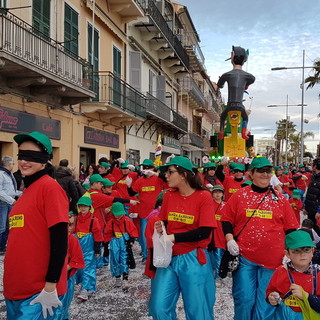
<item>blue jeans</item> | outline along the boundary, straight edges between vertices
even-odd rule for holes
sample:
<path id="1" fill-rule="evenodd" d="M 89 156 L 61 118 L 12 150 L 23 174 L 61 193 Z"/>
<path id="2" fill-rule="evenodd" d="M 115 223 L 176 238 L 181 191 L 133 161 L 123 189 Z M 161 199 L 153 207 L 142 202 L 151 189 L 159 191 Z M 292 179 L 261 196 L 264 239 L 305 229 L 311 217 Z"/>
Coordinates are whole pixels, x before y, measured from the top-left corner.
<path id="1" fill-rule="evenodd" d="M 6 248 L 7 241 L 9 229 L 8 222 L 8 217 L 10 212 L 12 208 L 12 205 L 2 201 L 0 201 L 0 251 L 4 251 Z"/>

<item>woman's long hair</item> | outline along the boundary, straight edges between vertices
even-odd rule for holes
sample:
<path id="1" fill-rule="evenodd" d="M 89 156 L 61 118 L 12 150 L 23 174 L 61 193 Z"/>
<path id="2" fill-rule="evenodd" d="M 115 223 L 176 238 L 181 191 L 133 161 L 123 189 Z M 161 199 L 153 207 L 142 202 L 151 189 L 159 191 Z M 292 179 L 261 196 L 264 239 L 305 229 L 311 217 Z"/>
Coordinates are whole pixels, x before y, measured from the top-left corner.
<path id="1" fill-rule="evenodd" d="M 187 183 L 189 184 L 191 188 L 198 190 L 207 190 L 204 186 L 199 174 L 200 173 L 196 170 L 195 170 L 192 172 L 183 168 L 184 167 L 175 166 L 179 174 L 184 175 Z"/>
<path id="2" fill-rule="evenodd" d="M 90 175 L 89 174 L 89 167 L 91 166 L 93 169 L 93 174 L 98 174 L 98 167 L 93 163 L 92 163 L 88 165 L 85 172 L 86 176 Z"/>

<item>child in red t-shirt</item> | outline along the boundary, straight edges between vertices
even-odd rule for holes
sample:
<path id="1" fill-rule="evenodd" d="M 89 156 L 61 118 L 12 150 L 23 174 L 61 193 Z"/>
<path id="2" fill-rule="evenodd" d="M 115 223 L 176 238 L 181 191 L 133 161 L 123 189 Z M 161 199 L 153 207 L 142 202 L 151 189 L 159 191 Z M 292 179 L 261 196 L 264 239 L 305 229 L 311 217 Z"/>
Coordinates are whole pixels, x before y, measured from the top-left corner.
<path id="1" fill-rule="evenodd" d="M 300 225 L 300 211 L 302 210 L 303 206 L 303 204 L 300 198 L 300 193 L 296 188 L 292 193 L 292 198 L 289 199 L 289 202 L 296 216 L 298 222 Z"/>
<path id="2" fill-rule="evenodd" d="M 320 266 L 311 263 L 315 246 L 308 232 L 301 230 L 297 230 L 288 234 L 285 239 L 285 245 L 286 249 L 283 253 L 291 260 L 286 265 L 282 265 L 276 269 L 266 290 L 267 300 L 272 306 L 276 306 L 273 319 L 304 319 L 303 313 L 307 311 L 309 316 L 308 319 L 320 319 Z"/>

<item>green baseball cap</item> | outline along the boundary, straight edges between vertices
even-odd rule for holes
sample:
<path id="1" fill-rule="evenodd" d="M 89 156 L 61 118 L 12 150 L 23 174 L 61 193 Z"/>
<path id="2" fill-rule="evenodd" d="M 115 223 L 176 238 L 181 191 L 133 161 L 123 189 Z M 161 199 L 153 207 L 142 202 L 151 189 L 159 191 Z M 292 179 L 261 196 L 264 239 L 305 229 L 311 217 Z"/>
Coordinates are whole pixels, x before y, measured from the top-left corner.
<path id="1" fill-rule="evenodd" d="M 299 163 L 298 168 L 304 168 L 306 166 L 304 164 L 300 164 Z"/>
<path id="2" fill-rule="evenodd" d="M 165 172 L 167 171 L 169 166 L 173 165 L 184 168 L 185 169 L 193 173 L 193 165 L 191 161 L 187 158 L 183 156 L 176 156 L 173 158 L 165 165 L 160 166 L 159 168 L 161 172 Z"/>
<path id="3" fill-rule="evenodd" d="M 224 190 L 223 186 L 219 185 L 214 185 L 211 190 L 212 192 L 216 191 L 220 191 L 224 192 Z"/>
<path id="4" fill-rule="evenodd" d="M 128 161 L 125 160 L 124 162 L 120 164 L 120 169 L 128 169 L 128 165 L 129 165 Z"/>
<path id="5" fill-rule="evenodd" d="M 126 213 L 126 212 L 122 203 L 119 202 L 115 202 L 112 206 L 111 208 L 111 212 L 116 216 L 125 215 Z"/>
<path id="6" fill-rule="evenodd" d="M 88 183 L 86 183 L 82 185 L 83 188 L 88 191 L 90 188 L 90 184 Z"/>
<path id="7" fill-rule="evenodd" d="M 282 170 L 282 167 L 278 166 L 275 166 L 273 167 L 275 171 L 280 170 Z"/>
<path id="8" fill-rule="evenodd" d="M 107 178 L 104 178 L 102 182 L 103 182 L 103 185 L 104 187 L 111 186 L 115 183 L 111 181 Z"/>
<path id="9" fill-rule="evenodd" d="M 211 162 L 209 162 L 205 164 L 204 163 L 203 168 L 216 168 L 216 164 Z"/>
<path id="10" fill-rule="evenodd" d="M 235 163 L 232 167 L 232 171 L 235 170 L 245 171 L 245 167 L 244 165 L 239 163 Z"/>
<path id="11" fill-rule="evenodd" d="M 142 162 L 142 166 L 153 166 L 154 167 L 155 166 L 153 161 L 150 159 L 144 159 L 143 164 Z"/>
<path id="12" fill-rule="evenodd" d="M 90 176 L 89 180 L 90 184 L 92 184 L 96 182 L 102 182 L 102 184 L 104 179 L 100 176 L 102 175 L 99 174 L 94 174 Z"/>
<path id="13" fill-rule="evenodd" d="M 106 162 L 101 162 L 100 165 L 101 166 L 105 168 L 105 169 L 109 169 L 110 168 L 110 164 Z"/>
<path id="14" fill-rule="evenodd" d="M 38 145 L 45 151 L 50 155 L 51 153 L 52 155 L 52 145 L 51 141 L 48 136 L 42 133 L 35 131 L 28 134 L 26 134 L 22 133 L 14 136 L 14 139 L 17 143 L 19 145 L 24 142 L 27 141 L 32 141 L 36 143 Z"/>
<path id="15" fill-rule="evenodd" d="M 286 175 L 290 172 L 287 170 L 286 170 L 282 173 Z"/>
<path id="16" fill-rule="evenodd" d="M 272 167 L 268 159 L 264 157 L 257 157 L 255 158 L 254 158 L 250 165 L 250 169 L 257 168 L 268 167 Z"/>
<path id="17" fill-rule="evenodd" d="M 91 207 L 92 205 L 92 201 L 90 197 L 86 196 L 83 196 L 78 200 L 77 205 L 85 205 Z"/>
<path id="18" fill-rule="evenodd" d="M 300 194 L 299 190 L 295 189 L 294 189 L 292 193 L 292 197 L 295 198 L 300 198 Z"/>
<path id="19" fill-rule="evenodd" d="M 306 247 L 316 247 L 312 240 L 310 235 L 309 233 L 302 230 L 295 230 L 297 231 L 290 232 L 285 238 L 285 247 L 291 249 L 296 249 Z"/>

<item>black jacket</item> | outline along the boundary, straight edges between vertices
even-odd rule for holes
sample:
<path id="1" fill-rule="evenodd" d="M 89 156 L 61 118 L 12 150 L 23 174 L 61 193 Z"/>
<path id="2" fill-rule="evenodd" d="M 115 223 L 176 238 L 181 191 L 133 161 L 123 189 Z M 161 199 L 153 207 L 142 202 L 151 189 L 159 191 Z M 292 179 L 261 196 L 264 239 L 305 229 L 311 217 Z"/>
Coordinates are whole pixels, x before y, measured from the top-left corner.
<path id="1" fill-rule="evenodd" d="M 320 205 L 320 173 L 316 173 L 318 174 L 314 174 L 312 178 L 308 187 L 308 188 L 304 205 L 305 205 L 305 209 L 307 212 L 309 217 L 309 215 L 310 215 L 314 216 L 317 212 Z"/>
<path id="2" fill-rule="evenodd" d="M 69 200 L 69 210 L 76 212 L 76 204 L 79 199 L 78 191 L 77 190 L 75 184 L 73 180 L 72 173 L 70 169 L 66 167 L 63 167 L 59 166 L 58 168 L 57 166 L 55 173 L 55 177 L 57 181 L 65 191 L 67 196 Z"/>

